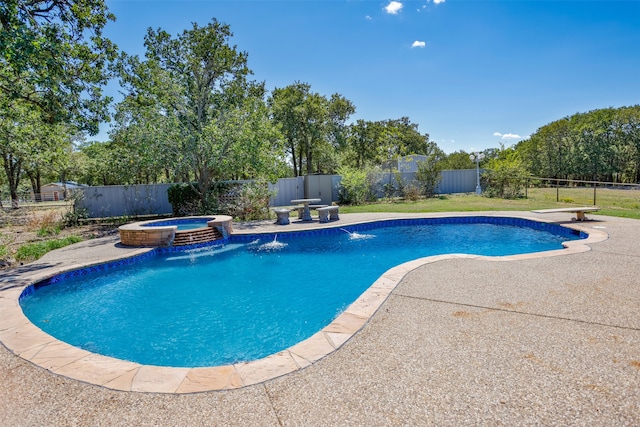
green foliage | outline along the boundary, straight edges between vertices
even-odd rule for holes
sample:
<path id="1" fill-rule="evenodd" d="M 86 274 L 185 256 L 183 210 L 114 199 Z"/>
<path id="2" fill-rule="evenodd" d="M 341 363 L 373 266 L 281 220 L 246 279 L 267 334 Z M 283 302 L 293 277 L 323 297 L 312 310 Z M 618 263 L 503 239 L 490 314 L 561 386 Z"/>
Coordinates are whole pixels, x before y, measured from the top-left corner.
<path id="1" fill-rule="evenodd" d="M 396 170 L 390 170 L 387 175 L 382 184 L 383 191 L 384 193 L 384 197 L 390 200 L 399 197 L 404 197 L 405 184 L 400 173 Z"/>
<path id="2" fill-rule="evenodd" d="M 15 255 L 16 260 L 22 262 L 30 262 L 39 259 L 48 252 L 57 249 L 82 241 L 83 239 L 78 236 L 70 236 L 60 239 L 50 240 L 41 242 L 29 243 L 19 247 Z"/>
<path id="3" fill-rule="evenodd" d="M 347 143 L 343 150 L 344 165 L 353 168 L 367 167 L 380 165 L 396 158 L 414 154 L 427 155 L 437 149 L 437 145 L 429 140 L 429 134 L 420 134 L 417 124 L 410 122 L 409 118 L 403 117 L 399 119 L 379 121 L 375 122 L 360 120 L 350 126 Z"/>
<path id="4" fill-rule="evenodd" d="M 286 142 L 285 147 L 292 161 L 295 176 L 316 173 L 334 173 L 336 166 L 335 157 L 331 154 L 346 143 L 348 129 L 346 122 L 355 111 L 354 105 L 344 97 L 336 93 L 329 98 L 318 93 L 312 92 L 309 83 L 296 82 L 284 88 L 276 88 L 272 93 L 269 103 L 274 121 L 279 125 Z"/>
<path id="5" fill-rule="evenodd" d="M 84 192 L 80 191 L 70 191 L 68 194 L 68 198 L 71 202 L 71 207 L 63 216 L 63 223 L 65 227 L 71 227 L 80 225 L 82 221 L 89 217 L 88 212 L 86 208 L 82 206 L 82 201 L 84 197 Z"/>
<path id="6" fill-rule="evenodd" d="M 0 33 L 0 51 L 2 55 L 2 66 L 0 70 L 0 92 L 11 101 L 19 100 L 44 117 L 43 123 L 70 123 L 95 135 L 100 122 L 108 119 L 108 104 L 110 100 L 102 95 L 101 88 L 108 80 L 107 64 L 115 55 L 115 46 L 107 39 L 102 36 L 102 31 L 107 22 L 116 19 L 108 10 L 103 0 L 64 1 L 60 0 L 38 0 L 30 1 L 6 0 L 0 3 L 0 22 L 2 26 Z"/>
<path id="7" fill-rule="evenodd" d="M 230 215 L 244 221 L 268 219 L 270 214 L 269 207 L 269 199 L 274 195 L 272 191 L 269 191 L 267 182 L 263 181 L 253 181 L 241 185 L 233 195 L 233 197 L 228 199 L 228 202 L 221 206 L 222 210 Z"/>
<path id="8" fill-rule="evenodd" d="M 196 188 L 197 183 L 180 183 L 171 185 L 167 190 L 169 204 L 171 204 L 174 216 L 186 216 L 201 214 L 201 198 L 199 193 Z"/>
<path id="9" fill-rule="evenodd" d="M 517 152 L 512 149 L 502 150 L 500 156 L 490 160 L 485 167 L 485 171 L 482 176 L 486 186 L 484 193 L 486 197 L 496 197 L 508 199 L 518 198 L 524 196 L 524 190 L 530 175 L 521 161 Z"/>
<path id="10" fill-rule="evenodd" d="M 443 161 L 441 166 L 442 170 L 449 170 L 472 169 L 476 168 L 475 162 L 469 159 L 470 154 L 463 150 L 461 150 L 449 154 Z"/>
<path id="11" fill-rule="evenodd" d="M 214 19 L 207 26 L 194 25 L 175 37 L 160 29 L 156 30 L 149 29 L 145 38 L 146 54 L 145 59 L 123 55 L 120 62 L 121 85 L 129 92 L 117 107 L 116 125 L 112 141 L 127 154 L 119 157 L 129 160 L 131 169 L 141 171 L 151 177 L 164 173 L 173 182 L 198 182 L 194 189 L 200 196 L 200 211 L 211 210 L 211 188 L 217 181 L 236 179 L 274 179 L 285 163 L 282 136 L 270 119 L 266 104 L 264 84 L 246 80 L 251 73 L 247 65 L 247 54 L 238 50 L 230 44 L 232 34 L 228 25 Z"/>
<path id="12" fill-rule="evenodd" d="M 341 178 L 339 190 L 339 197 L 340 203 L 356 205 L 376 200 L 374 189 L 375 178 L 376 172 L 371 170 L 343 167 L 337 171 Z"/>
<path id="13" fill-rule="evenodd" d="M 585 113 L 580 113 L 554 121 L 540 128 L 528 139 L 519 143 L 516 147 L 529 171 L 535 176 L 565 179 L 597 180 L 615 182 L 640 182 L 640 105 L 630 107 L 610 108 L 595 110 Z"/>
<path id="14" fill-rule="evenodd" d="M 420 197 L 421 195 L 421 191 L 419 187 L 413 184 L 407 184 L 404 188 L 404 198 L 407 200 L 413 201 L 417 201 Z"/>
<path id="15" fill-rule="evenodd" d="M 1 233 L 0 234 L 0 260 L 5 260 L 9 257 L 10 253 L 9 249 L 7 245 L 8 244 L 10 239 L 5 235 Z"/>
<path id="16" fill-rule="evenodd" d="M 437 187 L 441 179 L 442 163 L 437 154 L 432 154 L 424 161 L 418 162 L 418 169 L 416 174 L 416 178 L 420 185 L 423 195 L 427 197 L 433 197 L 436 193 Z"/>
<path id="17" fill-rule="evenodd" d="M 0 127 L 0 148 L 13 208 L 18 208 L 18 189 L 24 173 L 29 177 L 34 192 L 39 193 L 41 176 L 47 172 L 63 174 L 68 168 L 67 160 L 71 149 L 70 136 L 82 130 L 96 135 L 100 123 L 109 120 L 108 105 L 111 99 L 102 95 L 102 88 L 109 79 L 107 64 L 114 58 L 116 49 L 109 40 L 102 36 L 102 30 L 108 21 L 116 18 L 108 12 L 103 0 L 64 1 L 60 0 L 39 0 L 29 1 L 7 0 L 0 3 Z"/>
<path id="18" fill-rule="evenodd" d="M 29 217 L 27 224 L 30 230 L 36 230 L 36 234 L 41 237 L 53 236 L 59 234 L 62 228 L 62 224 L 58 213 L 53 211 L 49 211 L 42 214 L 35 214 Z"/>
<path id="19" fill-rule="evenodd" d="M 50 236 L 57 235 L 60 233 L 61 229 L 60 225 L 48 225 L 40 228 L 36 233 L 39 237 L 45 237 Z"/>

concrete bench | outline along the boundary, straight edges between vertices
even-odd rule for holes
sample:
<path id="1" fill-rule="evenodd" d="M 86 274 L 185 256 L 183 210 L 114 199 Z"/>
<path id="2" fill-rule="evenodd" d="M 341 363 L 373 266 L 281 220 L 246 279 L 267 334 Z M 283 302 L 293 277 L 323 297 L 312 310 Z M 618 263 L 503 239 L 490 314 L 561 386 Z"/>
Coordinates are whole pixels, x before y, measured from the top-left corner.
<path id="1" fill-rule="evenodd" d="M 335 221 L 339 220 L 339 206 L 327 206 L 318 208 L 317 209 L 319 216 L 319 222 L 324 223 L 331 221 Z"/>
<path id="2" fill-rule="evenodd" d="M 531 212 L 540 214 L 555 213 L 561 213 L 565 212 L 570 213 L 575 213 L 577 218 L 572 218 L 572 220 L 580 221 L 584 221 L 589 219 L 585 216 L 585 212 L 596 212 L 601 209 L 598 207 L 572 207 L 570 208 L 561 208 L 538 210 L 532 210 Z"/>
<path id="3" fill-rule="evenodd" d="M 289 216 L 290 210 L 285 208 L 281 208 L 279 209 L 273 209 L 273 210 L 276 214 L 277 218 L 276 220 L 276 224 L 281 225 L 287 225 L 290 223 Z"/>
<path id="4" fill-rule="evenodd" d="M 304 206 L 296 206 L 291 209 L 292 213 L 293 211 L 297 211 L 298 215 L 298 219 L 303 219 Z M 327 207 L 327 205 L 309 205 L 309 209 L 316 209 L 316 210 L 320 208 Z"/>

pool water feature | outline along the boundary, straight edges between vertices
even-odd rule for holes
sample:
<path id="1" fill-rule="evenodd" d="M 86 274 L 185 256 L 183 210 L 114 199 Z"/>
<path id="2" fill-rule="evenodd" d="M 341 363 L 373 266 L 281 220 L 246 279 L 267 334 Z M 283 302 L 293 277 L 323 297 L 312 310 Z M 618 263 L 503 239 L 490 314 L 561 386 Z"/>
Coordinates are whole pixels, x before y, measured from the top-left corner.
<path id="1" fill-rule="evenodd" d="M 213 216 L 180 217 L 161 220 L 153 220 L 131 223 L 119 227 L 119 231 L 121 243 L 126 246 L 181 246 L 197 244 L 205 244 L 228 237 L 233 231 L 231 216 L 217 215 Z"/>
<path id="2" fill-rule="evenodd" d="M 554 225 L 507 218 L 468 217 L 384 222 L 319 231 L 257 235 L 233 235 L 222 244 L 186 250 L 160 249 L 142 261 L 97 274 L 68 274 L 28 288 L 20 299 L 23 311 L 32 322 L 54 337 L 93 352 L 145 364 L 182 367 L 213 366 L 258 359 L 285 349 L 311 336 L 328 324 L 389 268 L 416 258 L 447 253 L 465 253 L 487 255 L 507 255 L 559 249 L 564 241 L 586 237 L 577 232 Z"/>

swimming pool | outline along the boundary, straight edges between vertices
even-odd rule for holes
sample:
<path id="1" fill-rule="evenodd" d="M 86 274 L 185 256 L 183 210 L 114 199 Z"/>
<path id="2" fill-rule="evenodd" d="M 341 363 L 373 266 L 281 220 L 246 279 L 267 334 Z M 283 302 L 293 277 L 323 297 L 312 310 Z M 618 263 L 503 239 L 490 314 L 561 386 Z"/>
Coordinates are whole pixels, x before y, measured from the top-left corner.
<path id="1" fill-rule="evenodd" d="M 88 271 L 67 273 L 26 289 L 20 300 L 23 310 L 32 322 L 59 339 L 94 352 L 146 364 L 169 366 L 211 366 L 257 359 L 289 347 L 322 329 L 390 267 L 415 258 L 451 252 L 501 255 L 542 251 L 562 248 L 561 242 L 586 237 L 581 233 L 554 225 L 513 218 L 468 217 L 388 221 L 320 231 L 265 235 L 231 236 L 224 244 L 181 251 L 160 248 L 150 255 L 112 269 L 104 265 L 99 273 Z"/>
<path id="2" fill-rule="evenodd" d="M 143 227 L 155 227 L 176 226 L 178 231 L 195 230 L 193 229 L 204 228 L 208 226 L 208 222 L 213 220 L 215 217 L 198 217 L 192 218 L 186 217 L 188 218 L 181 218 L 164 220 L 160 220 L 144 222 L 140 225 Z"/>

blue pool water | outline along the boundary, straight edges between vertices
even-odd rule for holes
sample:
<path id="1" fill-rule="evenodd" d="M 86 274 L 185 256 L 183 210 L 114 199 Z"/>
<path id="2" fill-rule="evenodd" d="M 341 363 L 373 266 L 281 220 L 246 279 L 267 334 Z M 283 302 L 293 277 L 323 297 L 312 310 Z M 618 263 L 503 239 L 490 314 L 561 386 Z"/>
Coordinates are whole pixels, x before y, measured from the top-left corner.
<path id="1" fill-rule="evenodd" d="M 496 225 L 493 218 L 479 218 L 455 219 L 396 221 L 389 226 L 367 224 L 317 232 L 243 236 L 233 236 L 223 244 L 185 250 L 160 250 L 138 262 L 120 263 L 117 268 L 102 268 L 100 272 L 86 271 L 71 273 L 28 288 L 20 299 L 23 311 L 32 322 L 56 338 L 93 352 L 146 364 L 182 367 L 212 366 L 258 359 L 285 349 L 313 335 L 328 324 L 389 268 L 412 259 L 444 253 L 463 253 L 489 255 L 504 255 L 543 251 L 562 248 L 561 242 L 586 237 L 560 227 L 520 220 L 520 225 Z"/>
<path id="2" fill-rule="evenodd" d="M 196 219 L 192 219 L 187 218 L 183 219 L 172 219 L 161 221 L 156 221 L 144 224 L 142 225 L 145 227 L 155 227 L 162 226 L 173 225 L 177 226 L 177 231 L 184 231 L 207 227 L 208 223 L 212 218 L 202 219 L 200 218 Z"/>

